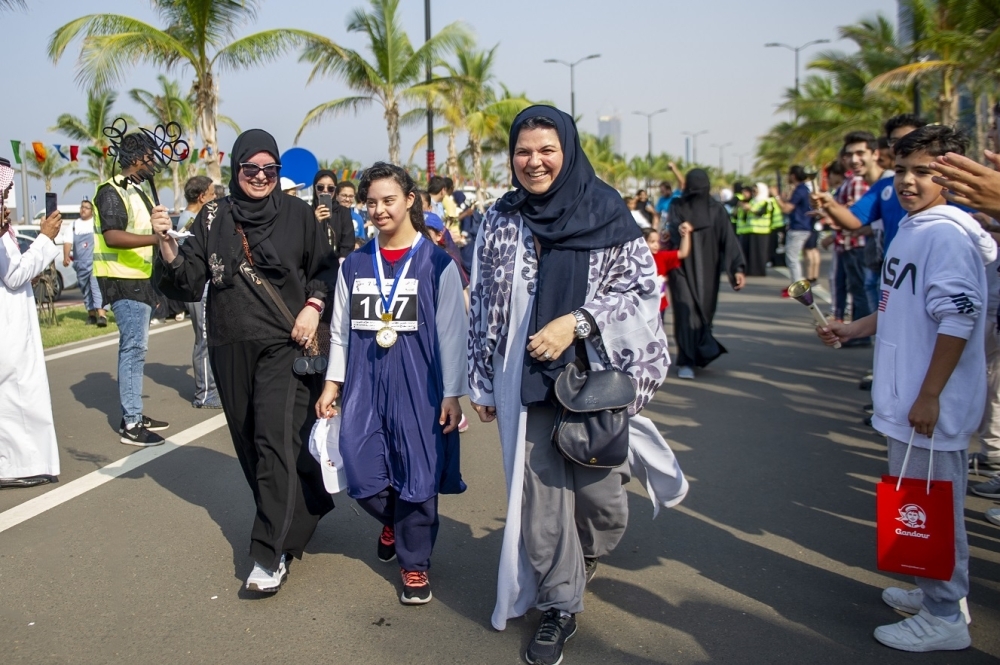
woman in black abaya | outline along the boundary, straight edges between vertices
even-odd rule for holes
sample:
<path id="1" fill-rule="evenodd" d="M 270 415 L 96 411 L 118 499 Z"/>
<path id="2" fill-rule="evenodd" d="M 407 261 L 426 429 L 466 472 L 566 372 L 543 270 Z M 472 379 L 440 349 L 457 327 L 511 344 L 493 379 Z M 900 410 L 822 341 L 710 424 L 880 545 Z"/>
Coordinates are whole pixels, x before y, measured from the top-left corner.
<path id="1" fill-rule="evenodd" d="M 277 189 L 280 151 L 272 136 L 261 130 L 251 130 L 238 137 L 231 154 L 230 196 L 205 206 L 193 224 L 194 235 L 181 247 L 166 234 L 167 228 L 153 227 L 161 237 L 155 275 L 165 295 L 190 302 L 200 301 L 207 283 L 207 329 L 210 360 L 237 455 L 256 502 L 256 516 L 251 533 L 250 553 L 256 565 L 247 580 L 248 590 L 275 593 L 285 580 L 289 558 L 301 556 L 321 517 L 333 508 L 332 497 L 325 491 L 320 467 L 308 451 L 306 443 L 315 417 L 312 407 L 322 390 L 323 375 L 293 373 L 293 363 L 315 338 L 321 315 L 335 284 L 339 264 L 308 204 Z M 263 284 L 269 283 L 294 319 L 294 326 Z"/>
<path id="2" fill-rule="evenodd" d="M 712 326 L 717 302 L 721 271 L 727 272 L 734 291 L 740 291 L 745 283 L 745 262 L 728 214 L 723 206 L 710 196 L 710 182 L 707 173 L 701 169 L 694 169 L 688 173 L 683 196 L 671 205 L 669 233 L 674 246 L 680 246 L 679 226 L 688 221 L 693 227 L 691 252 L 678 269 L 671 273 L 669 283 L 677 347 L 676 361 L 679 378 L 694 379 L 694 366 L 705 367 L 727 350 L 712 336 Z"/>

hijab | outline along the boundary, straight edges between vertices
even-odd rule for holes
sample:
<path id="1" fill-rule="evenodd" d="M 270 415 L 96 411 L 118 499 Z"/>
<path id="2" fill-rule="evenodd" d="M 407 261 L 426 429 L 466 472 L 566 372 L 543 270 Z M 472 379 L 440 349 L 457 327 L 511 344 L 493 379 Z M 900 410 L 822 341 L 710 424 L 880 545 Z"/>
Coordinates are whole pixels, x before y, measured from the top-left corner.
<path id="1" fill-rule="evenodd" d="M 766 202 L 771 198 L 769 187 L 764 183 L 759 182 L 755 184 L 756 190 L 754 201 L 761 203 Z"/>
<path id="2" fill-rule="evenodd" d="M 316 173 L 312 183 L 313 192 L 312 207 L 314 210 L 319 206 L 318 200 L 319 196 L 315 188 L 321 178 L 328 177 L 332 179 L 335 187 L 338 183 L 338 179 L 336 175 L 332 170 L 322 169 Z M 333 197 L 333 202 L 334 206 L 338 206 L 338 201 L 335 195 Z"/>
<path id="3" fill-rule="evenodd" d="M 681 198 L 673 204 L 678 207 L 678 216 L 671 215 L 671 219 L 682 219 L 687 221 L 696 229 L 712 226 L 714 216 L 718 213 L 717 207 L 728 216 L 721 204 L 713 199 L 710 194 L 711 186 L 709 176 L 705 170 L 696 168 L 689 171 L 685 179 L 685 185 L 684 192 Z M 671 233 L 673 236 L 675 223 L 671 223 Z"/>
<path id="4" fill-rule="evenodd" d="M 225 211 L 212 227 L 219 226 L 218 233 L 210 235 L 209 245 L 210 259 L 213 263 L 221 262 L 224 269 L 221 288 L 232 287 L 233 276 L 244 259 L 244 249 L 236 225 L 240 225 L 246 237 L 253 259 L 254 266 L 270 279 L 273 285 L 280 288 L 289 270 L 281 264 L 277 251 L 270 238 L 275 228 L 289 211 L 290 198 L 277 187 L 266 197 L 258 199 L 249 196 L 242 188 L 238 181 L 240 165 L 258 153 L 265 152 L 271 155 L 276 163 L 280 163 L 280 154 L 275 139 L 264 130 L 252 129 L 243 133 L 237 138 L 231 153 L 231 177 L 229 185 L 230 195 Z"/>
<path id="5" fill-rule="evenodd" d="M 534 311 L 529 316 L 529 335 L 534 334 L 550 322 L 579 308 L 586 302 L 590 277 L 590 254 L 592 250 L 621 246 L 641 237 L 641 231 L 618 192 L 597 177 L 581 146 L 575 123 L 569 115 L 551 106 L 535 105 L 520 112 L 513 122 L 509 137 L 509 155 L 512 174 L 514 150 L 519 135 L 527 119 L 542 117 L 554 124 L 563 152 L 562 167 L 549 189 L 543 194 L 532 194 L 513 176 L 514 190 L 503 196 L 495 205 L 500 213 L 518 212 L 541 246 Z M 547 362 L 536 362 L 526 351 L 521 393 L 522 401 L 525 405 L 547 401 L 555 380 L 565 366 L 576 359 L 576 345 L 571 345 L 562 356 Z"/>

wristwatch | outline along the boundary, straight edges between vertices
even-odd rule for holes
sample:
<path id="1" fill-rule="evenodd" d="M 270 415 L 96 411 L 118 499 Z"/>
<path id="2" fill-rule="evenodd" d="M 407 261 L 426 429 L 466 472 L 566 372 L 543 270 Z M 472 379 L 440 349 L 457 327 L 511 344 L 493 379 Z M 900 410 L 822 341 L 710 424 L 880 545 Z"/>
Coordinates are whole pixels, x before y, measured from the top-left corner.
<path id="1" fill-rule="evenodd" d="M 590 322 L 583 312 L 580 310 L 574 310 L 572 313 L 576 321 L 575 332 L 575 336 L 579 339 L 587 339 L 592 333 L 592 327 Z"/>

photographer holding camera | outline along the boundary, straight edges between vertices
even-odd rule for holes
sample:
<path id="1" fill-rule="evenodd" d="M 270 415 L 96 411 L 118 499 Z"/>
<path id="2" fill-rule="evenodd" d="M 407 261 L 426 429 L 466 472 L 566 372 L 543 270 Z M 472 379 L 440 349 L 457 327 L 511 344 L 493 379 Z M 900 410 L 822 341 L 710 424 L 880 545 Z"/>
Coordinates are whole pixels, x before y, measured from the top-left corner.
<path id="1" fill-rule="evenodd" d="M 317 367 L 315 352 L 303 351 L 314 348 L 320 318 L 336 280 L 338 263 L 320 224 L 316 223 L 308 204 L 277 190 L 281 155 L 272 136 L 262 130 L 251 130 L 238 137 L 231 154 L 230 197 L 205 205 L 193 224 L 194 235 L 180 247 L 167 234 L 169 223 L 153 224 L 161 246 L 156 268 L 160 288 L 169 297 L 191 302 L 200 301 L 205 285 L 209 284 L 206 309 L 209 357 L 237 455 L 256 501 L 257 514 L 251 534 L 250 553 L 256 564 L 246 583 L 250 591 L 277 592 L 287 574 L 288 557 L 300 557 L 320 518 L 334 507 L 331 497 L 325 490 L 319 464 L 301 449 L 316 418 L 311 407 L 321 394 L 324 367 Z"/>

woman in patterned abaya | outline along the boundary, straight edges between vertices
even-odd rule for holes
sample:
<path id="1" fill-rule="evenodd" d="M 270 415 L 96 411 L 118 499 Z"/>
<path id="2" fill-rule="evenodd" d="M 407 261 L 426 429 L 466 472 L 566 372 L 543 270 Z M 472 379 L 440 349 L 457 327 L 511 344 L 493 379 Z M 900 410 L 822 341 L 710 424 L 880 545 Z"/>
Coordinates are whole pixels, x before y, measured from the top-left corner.
<path id="1" fill-rule="evenodd" d="M 619 194 L 597 178 L 582 150 L 572 117 L 550 106 L 532 106 L 517 115 L 510 134 L 511 160 L 515 188 L 490 210 L 478 236 L 472 275 L 469 348 L 470 397 L 481 420 L 498 422 L 507 482 L 508 504 L 498 580 L 498 598 L 491 623 L 498 629 L 535 607 L 543 616 L 524 658 L 531 664 L 550 665 L 560 661 L 564 642 L 575 632 L 586 582 L 596 572 L 597 558 L 611 552 L 623 535 L 629 512 L 624 485 L 635 474 L 645 485 L 657 508 L 680 502 L 688 487 L 673 455 L 651 421 L 638 415 L 666 377 L 669 361 L 666 339 L 659 324 L 656 263 Z M 590 469 L 567 462 L 550 443 L 556 411 L 552 396 L 553 381 L 576 356 L 577 343 L 583 342 L 592 369 L 613 368 L 630 374 L 638 396 L 630 408 L 630 460 L 615 469 Z"/>

